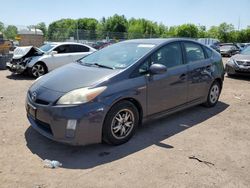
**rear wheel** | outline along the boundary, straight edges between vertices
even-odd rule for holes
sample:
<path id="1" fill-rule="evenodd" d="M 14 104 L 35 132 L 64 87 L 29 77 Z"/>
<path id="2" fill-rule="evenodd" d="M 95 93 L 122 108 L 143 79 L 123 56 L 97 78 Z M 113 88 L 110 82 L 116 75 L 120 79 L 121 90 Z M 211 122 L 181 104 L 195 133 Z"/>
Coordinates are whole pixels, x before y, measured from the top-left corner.
<path id="1" fill-rule="evenodd" d="M 42 76 L 47 73 L 47 71 L 46 66 L 42 63 L 37 63 L 31 67 L 29 71 L 29 74 L 34 77 L 37 78 L 41 76 Z"/>
<path id="2" fill-rule="evenodd" d="M 137 108 L 131 102 L 127 101 L 121 101 L 113 106 L 109 112 L 107 113 L 105 121 L 103 127 L 103 139 L 106 143 L 114 145 L 119 145 L 124 143 L 128 141 L 134 134 L 139 122 L 139 114 Z"/>
<path id="3" fill-rule="evenodd" d="M 205 104 L 208 107 L 212 107 L 216 105 L 218 101 L 221 91 L 221 86 L 219 82 L 218 81 L 214 81 L 210 88 L 207 98 L 207 100 Z"/>

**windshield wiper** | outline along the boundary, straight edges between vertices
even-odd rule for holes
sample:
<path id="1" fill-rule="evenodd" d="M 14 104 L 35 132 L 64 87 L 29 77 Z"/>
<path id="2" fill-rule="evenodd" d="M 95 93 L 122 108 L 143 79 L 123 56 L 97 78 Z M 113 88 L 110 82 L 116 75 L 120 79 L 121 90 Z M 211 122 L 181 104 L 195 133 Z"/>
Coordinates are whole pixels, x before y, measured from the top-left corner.
<path id="1" fill-rule="evenodd" d="M 115 69 L 112 67 L 108 66 L 96 63 L 87 63 L 80 61 L 82 60 L 78 60 L 76 61 L 82 65 L 89 66 L 94 66 L 104 68 L 111 69 Z"/>
<path id="2" fill-rule="evenodd" d="M 94 65 L 102 68 L 113 69 L 115 68 L 108 66 L 96 63 L 92 64 Z"/>

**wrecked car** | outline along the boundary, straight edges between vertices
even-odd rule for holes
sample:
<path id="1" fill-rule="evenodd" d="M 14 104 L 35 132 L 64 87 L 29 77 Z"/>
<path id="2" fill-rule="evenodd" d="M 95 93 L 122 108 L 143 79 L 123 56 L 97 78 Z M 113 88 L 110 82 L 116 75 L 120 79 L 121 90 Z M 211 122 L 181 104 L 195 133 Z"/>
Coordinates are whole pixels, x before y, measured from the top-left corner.
<path id="1" fill-rule="evenodd" d="M 75 61 L 97 50 L 87 45 L 77 43 L 67 42 L 62 42 L 60 43 L 48 43 L 38 48 L 31 46 L 19 47 L 15 49 L 12 60 L 8 62 L 6 66 L 10 71 L 14 73 L 21 74 L 26 72 L 30 75 L 37 78 L 43 75 L 52 70 L 61 66 Z"/>

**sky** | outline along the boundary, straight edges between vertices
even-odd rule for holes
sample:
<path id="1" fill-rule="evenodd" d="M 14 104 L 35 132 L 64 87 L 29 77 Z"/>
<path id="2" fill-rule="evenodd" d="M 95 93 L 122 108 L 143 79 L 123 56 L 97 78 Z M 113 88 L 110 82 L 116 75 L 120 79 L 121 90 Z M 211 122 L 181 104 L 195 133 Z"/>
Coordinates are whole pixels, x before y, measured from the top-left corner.
<path id="1" fill-rule="evenodd" d="M 64 18 L 70 18 L 74 19 L 86 17 L 96 18 L 98 21 L 103 17 L 108 17 L 115 14 L 124 15 L 128 19 L 132 17 L 137 18 L 143 18 L 147 19 L 170 26 L 179 25 L 186 23 L 193 23 L 197 25 L 204 25 L 208 28 L 213 25 L 218 25 L 223 22 L 231 23 L 237 28 L 243 29 L 250 25 L 250 0 L 70 0 L 3 0 L 0 4 L 1 9 L 0 14 L 0 21 L 7 25 L 11 25 L 11 24 L 20 26 L 27 25 L 33 25 L 44 21 L 47 25 L 54 21 Z"/>

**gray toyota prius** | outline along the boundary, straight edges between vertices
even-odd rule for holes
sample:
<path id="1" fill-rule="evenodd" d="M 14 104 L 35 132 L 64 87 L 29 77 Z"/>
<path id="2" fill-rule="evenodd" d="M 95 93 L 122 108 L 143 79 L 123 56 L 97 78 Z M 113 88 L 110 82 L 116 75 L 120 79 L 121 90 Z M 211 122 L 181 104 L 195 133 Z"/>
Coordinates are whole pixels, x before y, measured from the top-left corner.
<path id="1" fill-rule="evenodd" d="M 111 45 L 77 61 L 59 68 L 44 76 L 37 79 L 29 89 L 27 94 L 26 103 L 27 116 L 30 123 L 33 128 L 43 135 L 53 140 L 75 145 L 83 145 L 104 142 L 114 145 L 122 144 L 128 141 L 134 134 L 138 125 L 147 120 L 156 117 L 164 116 L 189 107 L 200 104 L 204 104 L 209 107 L 215 106 L 220 96 L 224 78 L 224 69 L 220 54 L 210 48 L 192 40 L 177 38 L 170 39 L 146 39 L 130 40 Z"/>

